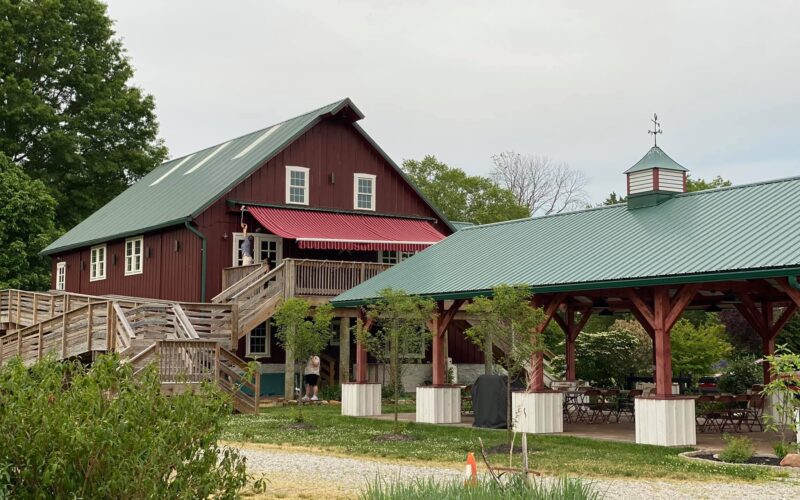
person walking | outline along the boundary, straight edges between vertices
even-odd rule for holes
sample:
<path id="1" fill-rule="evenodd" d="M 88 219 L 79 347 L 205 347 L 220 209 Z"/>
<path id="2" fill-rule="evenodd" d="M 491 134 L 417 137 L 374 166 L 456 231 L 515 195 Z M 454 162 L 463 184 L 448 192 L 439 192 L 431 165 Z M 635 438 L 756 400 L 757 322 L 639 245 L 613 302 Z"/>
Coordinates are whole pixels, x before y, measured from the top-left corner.
<path id="1" fill-rule="evenodd" d="M 320 358 L 316 355 L 312 355 L 309 359 L 305 367 L 304 371 L 305 387 L 306 391 L 302 401 L 318 401 L 318 384 L 320 375 Z"/>

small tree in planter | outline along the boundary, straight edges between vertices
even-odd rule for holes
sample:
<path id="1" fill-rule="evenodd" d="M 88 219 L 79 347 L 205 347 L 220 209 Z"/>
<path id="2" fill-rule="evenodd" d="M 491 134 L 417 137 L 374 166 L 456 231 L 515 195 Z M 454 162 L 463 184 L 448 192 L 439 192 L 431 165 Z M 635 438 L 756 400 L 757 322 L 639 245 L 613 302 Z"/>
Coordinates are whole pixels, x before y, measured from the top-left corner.
<path id="1" fill-rule="evenodd" d="M 380 361 L 390 365 L 390 376 L 394 406 L 394 421 L 396 432 L 398 428 L 399 399 L 401 390 L 401 362 L 403 357 L 424 351 L 426 344 L 432 337 L 427 327 L 434 309 L 434 301 L 416 296 L 411 296 L 402 291 L 386 289 L 380 293 L 380 299 L 369 305 L 367 315 L 372 320 L 374 327 L 368 330 L 359 319 L 357 326 L 357 337 L 367 351 Z"/>
<path id="2" fill-rule="evenodd" d="M 525 370 L 533 355 L 543 349 L 541 336 L 536 333 L 536 328 L 545 318 L 542 310 L 531 305 L 532 295 L 526 286 L 515 286 L 501 285 L 494 288 L 492 298 L 478 297 L 464 308 L 467 312 L 476 316 L 476 323 L 465 332 L 466 336 L 479 347 L 484 350 L 484 356 L 491 359 L 504 368 L 508 374 L 507 387 L 507 418 L 508 440 L 510 446 L 513 438 L 512 423 L 512 381 Z M 495 358 L 492 345 L 498 346 L 503 353 Z"/>
<path id="3" fill-rule="evenodd" d="M 321 353 L 329 344 L 333 333 L 331 327 L 333 316 L 333 307 L 328 303 L 315 308 L 312 314 L 310 303 L 305 300 L 296 298 L 289 298 L 279 306 L 274 315 L 274 319 L 276 327 L 276 339 L 284 350 L 294 356 L 295 364 L 295 371 L 290 376 L 294 377 L 295 372 L 300 371 L 311 355 Z M 302 405 L 298 404 L 298 421 L 303 422 Z"/>
<path id="4" fill-rule="evenodd" d="M 787 431 L 791 430 L 794 434 L 798 431 L 797 413 L 800 409 L 800 401 L 796 397 L 800 389 L 800 355 L 791 352 L 784 346 L 779 346 L 776 350 L 776 354 L 764 358 L 768 362 L 772 381 L 765 385 L 762 394 L 766 397 L 775 396 L 771 398 L 775 409 L 775 415 L 765 415 L 766 429 L 780 433 L 781 442 L 774 446 L 776 454 L 781 458 L 791 451 L 786 435 Z M 797 446 L 793 452 L 797 452 Z"/>

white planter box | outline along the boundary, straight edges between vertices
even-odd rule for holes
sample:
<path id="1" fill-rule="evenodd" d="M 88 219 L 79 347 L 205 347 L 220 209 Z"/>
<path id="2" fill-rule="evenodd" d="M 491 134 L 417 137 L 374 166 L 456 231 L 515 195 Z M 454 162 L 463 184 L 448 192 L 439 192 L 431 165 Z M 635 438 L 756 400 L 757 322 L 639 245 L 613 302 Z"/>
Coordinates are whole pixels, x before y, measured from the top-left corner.
<path id="1" fill-rule="evenodd" d="M 635 398 L 635 417 L 636 443 L 666 446 L 696 446 L 695 400 L 690 398 Z"/>
<path id="2" fill-rule="evenodd" d="M 512 395 L 512 409 L 513 429 L 518 432 L 538 434 L 549 433 L 563 433 L 563 394 L 559 392 L 541 392 L 537 393 L 515 392 Z"/>
<path id="3" fill-rule="evenodd" d="M 347 383 L 342 385 L 342 404 L 341 409 L 342 415 L 351 416 L 374 416 L 381 415 L 381 384 L 369 383 Z"/>
<path id="4" fill-rule="evenodd" d="M 416 390 L 416 422 L 421 423 L 436 423 L 440 424 L 461 423 L 461 390 L 459 386 L 449 387 L 428 387 L 418 387 Z"/>

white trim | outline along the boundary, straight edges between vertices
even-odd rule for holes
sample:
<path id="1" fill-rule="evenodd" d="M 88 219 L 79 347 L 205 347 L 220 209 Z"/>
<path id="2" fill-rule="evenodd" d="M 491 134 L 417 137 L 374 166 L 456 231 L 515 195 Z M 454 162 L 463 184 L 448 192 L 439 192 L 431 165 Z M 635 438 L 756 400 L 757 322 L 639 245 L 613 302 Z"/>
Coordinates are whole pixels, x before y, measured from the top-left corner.
<path id="1" fill-rule="evenodd" d="M 230 141 L 220 145 L 211 153 L 204 158 L 194 166 L 182 175 L 187 175 L 192 173 L 198 169 L 203 165 L 210 160 L 220 152 L 227 146 L 230 144 Z"/>
<path id="2" fill-rule="evenodd" d="M 66 283 L 66 269 L 67 265 L 66 261 L 57 262 L 56 270 L 56 274 L 55 289 L 59 291 L 64 291 Z"/>
<path id="3" fill-rule="evenodd" d="M 89 261 L 90 281 L 98 281 L 106 279 L 107 255 L 107 246 L 104 244 L 100 245 L 97 245 L 90 248 L 90 257 Z M 102 259 L 96 259 L 98 266 L 98 274 L 94 274 L 95 267 L 92 260 L 94 256 L 95 251 L 99 250 L 102 249 Z M 100 268 L 100 263 L 102 263 L 102 268 Z M 102 274 L 99 273 L 101 269 Z"/>
<path id="4" fill-rule="evenodd" d="M 247 357 L 254 357 L 267 358 L 271 357 L 271 340 L 272 334 L 271 330 L 272 328 L 270 320 L 266 320 L 265 323 L 266 324 L 265 329 L 265 352 L 255 352 L 251 351 L 250 347 L 250 343 L 252 330 L 246 334 L 246 338 L 245 347 Z"/>
<path id="5" fill-rule="evenodd" d="M 124 275 L 127 276 L 138 275 L 143 273 L 144 249 L 144 240 L 142 235 L 137 237 L 129 238 L 125 240 L 124 265 Z M 138 255 L 134 252 L 129 256 L 128 251 L 128 244 L 132 243 L 132 249 L 135 249 L 135 243 L 139 241 L 139 251 Z M 134 260 L 137 255 L 139 259 L 138 264 L 139 262 L 138 270 L 133 266 Z M 128 261 L 129 257 L 131 258 L 131 265 L 129 270 Z"/>
<path id="6" fill-rule="evenodd" d="M 286 166 L 285 185 L 285 204 L 304 205 L 309 205 L 309 183 L 310 185 L 309 173 L 310 169 L 306 167 L 294 166 Z M 291 172 L 302 172 L 304 175 L 304 186 L 302 186 L 304 195 L 304 199 L 302 202 L 294 201 L 294 202 L 290 200 L 291 187 L 299 188 L 301 186 L 291 186 Z"/>
<path id="7" fill-rule="evenodd" d="M 276 244 L 276 265 L 282 261 L 283 250 L 282 246 L 283 240 L 280 236 L 270 234 L 248 233 L 248 236 L 254 236 L 253 257 L 253 263 L 257 264 L 261 263 L 261 241 L 274 241 Z M 238 267 L 242 265 L 239 262 L 239 251 L 241 243 L 244 239 L 244 233 L 232 233 L 232 267 Z"/>
<path id="8" fill-rule="evenodd" d="M 234 155 L 234 159 L 238 159 L 244 156 L 278 129 L 282 125 L 279 124 L 272 127 L 252 142 L 235 156 Z"/>
<path id="9" fill-rule="evenodd" d="M 354 190 L 353 195 L 354 209 L 356 210 L 375 211 L 376 201 L 376 176 L 372 174 L 356 173 L 354 175 Z M 359 180 L 368 180 L 371 184 L 370 203 L 370 207 L 359 207 L 358 199 L 359 193 Z"/>

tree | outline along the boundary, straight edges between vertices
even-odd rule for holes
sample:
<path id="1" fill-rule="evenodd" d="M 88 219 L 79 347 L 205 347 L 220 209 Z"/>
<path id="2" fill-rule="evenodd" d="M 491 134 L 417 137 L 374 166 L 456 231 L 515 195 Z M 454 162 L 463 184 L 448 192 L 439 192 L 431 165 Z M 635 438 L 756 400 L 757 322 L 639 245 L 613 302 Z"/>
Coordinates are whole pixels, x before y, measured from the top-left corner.
<path id="1" fill-rule="evenodd" d="M 693 192 L 723 187 L 727 187 L 732 185 L 731 181 L 723 179 L 721 176 L 717 176 L 709 181 L 699 178 L 695 180 L 691 178 L 691 175 L 687 174 L 686 185 L 686 192 Z"/>
<path id="2" fill-rule="evenodd" d="M 295 372 L 286 375 L 294 377 L 294 373 L 303 367 L 311 356 L 320 354 L 329 344 L 332 336 L 331 324 L 333 317 L 333 308 L 329 303 L 316 307 L 312 315 L 311 307 L 308 301 L 297 298 L 290 298 L 281 303 L 273 316 L 276 327 L 276 338 L 279 344 L 286 352 L 287 357 L 293 357 L 295 366 Z M 298 421 L 303 421 L 302 405 L 298 403 Z M 286 395 L 287 400 L 291 397 L 291 393 Z"/>
<path id="3" fill-rule="evenodd" d="M 607 331 L 581 333 L 576 340 L 576 374 L 579 379 L 590 381 L 594 386 L 607 387 L 622 387 L 627 376 L 649 374 L 652 363 L 652 341 L 637 321 L 616 320 Z"/>
<path id="4" fill-rule="evenodd" d="M 525 370 L 533 355 L 543 349 L 542 337 L 535 330 L 544 321 L 544 313 L 541 309 L 532 307 L 532 294 L 526 286 L 515 286 L 501 285 L 494 288 L 491 298 L 478 297 L 464 308 L 470 314 L 475 315 L 476 319 L 472 326 L 465 332 L 466 337 L 483 350 L 486 357 L 492 359 L 506 370 L 507 374 L 506 394 L 507 398 L 507 422 L 509 445 L 512 438 L 512 381 Z M 497 346 L 502 354 L 495 357 L 495 352 L 492 346 Z"/>
<path id="5" fill-rule="evenodd" d="M 627 196 L 621 196 L 616 193 L 617 192 L 613 192 L 603 201 L 602 205 L 608 206 L 617 204 L 625 202 L 627 200 Z"/>
<path id="6" fill-rule="evenodd" d="M 724 393 L 735 394 L 743 394 L 754 385 L 762 383 L 762 371 L 760 365 L 754 356 L 745 355 L 736 357 L 728 363 L 721 374 L 718 384 L 719 391 Z"/>
<path id="7" fill-rule="evenodd" d="M 790 352 L 783 346 L 777 346 L 775 355 L 767 356 L 766 359 L 769 364 L 770 382 L 764 386 L 762 394 L 770 399 L 774 406 L 774 415 L 770 414 L 763 415 L 767 423 L 764 429 L 779 433 L 781 439 L 780 443 L 775 445 L 776 455 L 782 458 L 791 450 L 787 438 L 787 431 L 791 430 L 793 435 L 797 433 L 798 429 L 797 413 L 800 409 L 800 400 L 797 396 L 800 385 L 800 355 Z M 798 446 L 793 444 L 794 452 L 798 450 Z"/>
<path id="8" fill-rule="evenodd" d="M 572 168 L 564 162 L 557 163 L 546 156 L 522 155 L 510 151 L 493 156 L 494 167 L 491 176 L 501 186 L 511 191 L 518 203 L 528 208 L 531 215 L 544 215 L 556 213 L 571 209 L 583 208 L 589 205 L 589 199 L 585 189 L 589 181 L 588 177 L 582 171 Z"/>
<path id="9" fill-rule="evenodd" d="M 129 84 L 134 73 L 120 41 L 114 37 L 113 24 L 106 11 L 106 6 L 98 0 L 55 2 L 40 0 L 0 1 L 0 149 L 15 163 L 23 167 L 30 177 L 43 181 L 57 201 L 57 225 L 64 228 L 72 226 L 93 212 L 161 162 L 167 154 L 162 142 L 158 140 L 153 98 Z"/>
<path id="10" fill-rule="evenodd" d="M 402 291 L 387 289 L 381 291 L 379 300 L 367 306 L 367 315 L 374 326 L 368 329 L 360 319 L 357 324 L 357 338 L 374 357 L 384 363 L 389 362 L 394 409 L 394 418 L 395 430 L 398 429 L 399 400 L 401 392 L 401 362 L 404 357 L 423 351 L 431 336 L 428 325 L 434 310 L 434 302 L 429 299 L 409 295 Z"/>
<path id="11" fill-rule="evenodd" d="M 672 329 L 670 335 L 673 372 L 677 374 L 684 373 L 690 373 L 696 378 L 711 372 L 713 367 L 732 352 L 732 347 L 725 337 L 725 327 L 712 316 L 706 322 L 698 326 L 685 319 L 678 321 Z"/>
<path id="12" fill-rule="evenodd" d="M 40 181 L 32 181 L 18 165 L 12 163 L 0 152 L 0 232 L 0 289 L 13 288 L 32 290 L 46 290 L 50 283 L 49 259 L 38 254 L 56 235 L 53 221 L 55 210 L 55 201 L 48 193 L 46 186 Z"/>
<path id="13" fill-rule="evenodd" d="M 490 179 L 478 176 L 471 176 L 459 168 L 451 167 L 437 160 L 435 156 L 429 155 L 422 160 L 405 160 L 402 167 L 412 181 L 433 204 L 438 207 L 449 220 L 471 222 L 477 224 L 484 224 L 528 217 L 530 215 L 525 207 L 518 204 L 510 192 L 500 187 Z"/>

